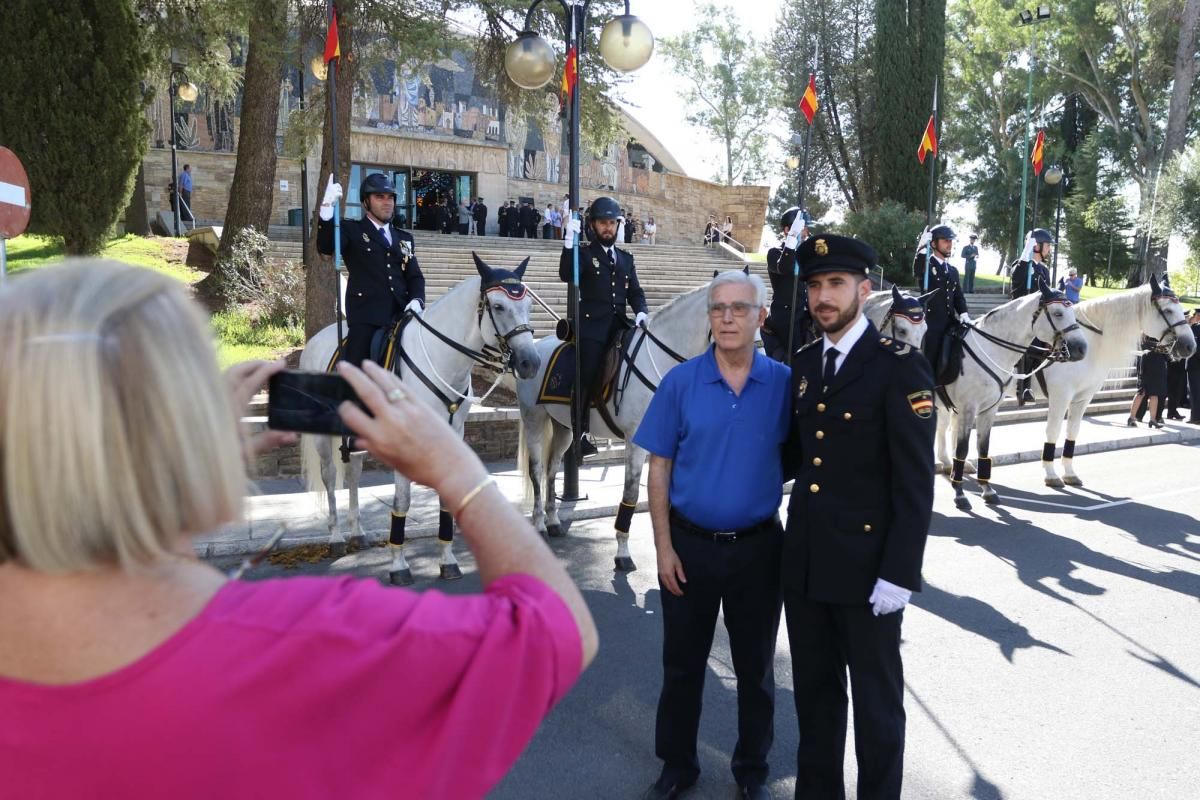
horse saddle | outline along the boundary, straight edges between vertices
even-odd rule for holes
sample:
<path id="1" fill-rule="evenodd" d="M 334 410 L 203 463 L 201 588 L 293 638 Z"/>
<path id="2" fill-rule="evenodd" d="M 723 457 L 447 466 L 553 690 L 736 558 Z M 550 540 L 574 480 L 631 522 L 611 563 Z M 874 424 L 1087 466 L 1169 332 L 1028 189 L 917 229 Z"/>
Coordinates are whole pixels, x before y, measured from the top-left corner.
<path id="1" fill-rule="evenodd" d="M 963 338 L 965 327 L 961 323 L 952 325 L 945 331 L 938 354 L 938 362 L 935 374 L 935 386 L 946 386 L 952 384 L 962 375 L 963 367 L 963 351 L 964 345 Z"/>
<path id="2" fill-rule="evenodd" d="M 569 405 L 574 391 L 575 381 L 575 341 L 565 341 L 556 348 L 551 355 L 537 398 L 538 404 Z M 587 398 L 589 407 L 603 408 L 613 393 L 615 381 L 623 355 L 629 344 L 632 327 L 620 331 L 613 343 L 605 352 L 591 395 Z"/>
<path id="3" fill-rule="evenodd" d="M 395 322 L 390 328 L 380 328 L 376 330 L 372 338 L 369 355 L 370 360 L 381 365 L 387 370 L 392 371 L 399 351 L 400 336 L 407 318 Z M 326 372 L 333 372 L 335 365 L 340 359 L 348 337 L 343 337 L 334 352 L 326 368 Z"/>

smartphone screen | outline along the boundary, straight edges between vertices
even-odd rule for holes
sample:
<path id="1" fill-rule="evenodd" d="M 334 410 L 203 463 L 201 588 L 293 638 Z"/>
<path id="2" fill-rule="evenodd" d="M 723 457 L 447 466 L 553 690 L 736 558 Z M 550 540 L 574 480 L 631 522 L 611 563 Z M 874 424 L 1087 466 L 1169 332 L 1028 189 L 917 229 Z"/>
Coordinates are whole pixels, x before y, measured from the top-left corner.
<path id="1" fill-rule="evenodd" d="M 332 435 L 353 435 L 342 420 L 337 410 L 341 402 L 350 401 L 365 409 L 352 388 L 341 375 L 293 370 L 287 370 L 271 376 L 268 387 L 268 427 L 275 430 Z"/>

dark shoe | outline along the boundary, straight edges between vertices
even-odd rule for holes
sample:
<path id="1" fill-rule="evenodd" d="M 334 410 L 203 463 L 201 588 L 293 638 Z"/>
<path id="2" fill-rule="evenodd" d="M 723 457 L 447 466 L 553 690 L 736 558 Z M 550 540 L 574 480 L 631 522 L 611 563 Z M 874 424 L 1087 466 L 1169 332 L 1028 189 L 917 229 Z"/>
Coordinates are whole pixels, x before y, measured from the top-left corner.
<path id="1" fill-rule="evenodd" d="M 770 800 L 770 794 L 767 790 L 764 784 L 756 783 L 739 786 L 738 795 L 739 800 Z"/>
<path id="2" fill-rule="evenodd" d="M 594 444 L 585 436 L 580 438 L 580 453 L 581 457 L 587 457 L 596 455 L 599 451 Z"/>
<path id="3" fill-rule="evenodd" d="M 695 785 L 695 779 L 685 782 L 664 775 L 654 782 L 642 795 L 642 800 L 671 800 L 680 796 Z"/>
<path id="4" fill-rule="evenodd" d="M 1030 389 L 1026 388 L 1022 393 L 1021 401 L 1023 404 L 1030 403 L 1034 403 L 1035 399 Z"/>
<path id="5" fill-rule="evenodd" d="M 1166 418 L 1173 421 L 1183 421 L 1184 417 L 1176 412 L 1172 412 L 1167 414 Z"/>
<path id="6" fill-rule="evenodd" d="M 1200 425 L 1200 419 L 1189 419 L 1186 421 L 1190 424 L 1196 425 Z"/>
<path id="7" fill-rule="evenodd" d="M 1129 417 L 1126 422 L 1127 427 L 1133 428 L 1137 428 L 1137 423 L 1133 417 Z"/>

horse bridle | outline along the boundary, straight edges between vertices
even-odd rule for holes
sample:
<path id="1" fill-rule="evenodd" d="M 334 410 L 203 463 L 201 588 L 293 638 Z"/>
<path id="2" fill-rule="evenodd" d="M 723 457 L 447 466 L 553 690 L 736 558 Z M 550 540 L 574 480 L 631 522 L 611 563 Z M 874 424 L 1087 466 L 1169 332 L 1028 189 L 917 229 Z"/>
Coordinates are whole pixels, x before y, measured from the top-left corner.
<path id="1" fill-rule="evenodd" d="M 1046 360 L 1061 362 L 1065 362 L 1069 360 L 1070 355 L 1065 343 L 1064 335 L 1082 329 L 1078 320 L 1065 328 L 1059 329 L 1055 324 L 1051 314 L 1046 313 L 1047 321 L 1054 333 L 1054 337 L 1049 348 L 1037 348 L 1047 351 Z M 1054 297 L 1050 299 L 1043 298 L 1040 302 L 1032 317 L 1031 326 L 1036 324 L 1036 320 L 1049 305 L 1061 304 L 1068 308 L 1073 305 L 1071 301 L 1065 298 Z"/>
<path id="2" fill-rule="evenodd" d="M 1158 300 L 1165 299 L 1172 303 L 1179 304 L 1179 298 L 1171 294 L 1163 294 L 1156 298 L 1151 296 L 1151 301 L 1160 317 L 1168 328 L 1159 339 L 1159 344 L 1155 349 L 1165 353 L 1174 347 L 1178 340 L 1178 335 L 1175 331 L 1176 328 L 1188 325 L 1186 315 L 1176 322 L 1170 321 Z"/>
<path id="3" fill-rule="evenodd" d="M 485 307 L 497 339 L 497 347 L 485 344 L 482 349 L 484 357 L 499 362 L 498 368 L 489 361 L 478 360 L 478 362 L 488 368 L 500 371 L 511 367 L 512 351 L 510 344 L 511 340 L 522 333 L 534 334 L 535 330 L 532 324 L 526 323 L 516 325 L 506 333 L 502 333 L 495 319 L 493 310 L 486 297 L 489 292 L 498 291 L 515 300 L 524 299 L 528 288 L 521 282 L 519 295 L 515 295 L 506 288 L 497 285 L 481 289 L 477 314 L 477 320 L 482 330 L 482 318 Z"/>
<path id="4" fill-rule="evenodd" d="M 925 321 L 926 314 L 923 310 L 912 313 L 905 313 L 905 311 L 896 311 L 894 301 L 890 306 L 878 330 L 882 331 L 886 329 L 889 324 L 893 323 L 896 316 L 901 316 L 915 326 L 918 326 Z M 893 325 L 892 334 L 895 339 L 895 329 Z"/>

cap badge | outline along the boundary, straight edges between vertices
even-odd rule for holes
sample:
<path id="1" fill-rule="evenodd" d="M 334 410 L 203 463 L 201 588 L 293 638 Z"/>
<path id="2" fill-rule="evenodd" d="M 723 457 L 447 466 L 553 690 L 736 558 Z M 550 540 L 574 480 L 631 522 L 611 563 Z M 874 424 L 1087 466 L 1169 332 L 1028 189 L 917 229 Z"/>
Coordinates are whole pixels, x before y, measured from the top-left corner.
<path id="1" fill-rule="evenodd" d="M 817 239 L 814 246 L 815 253 L 819 256 L 827 256 L 829 252 L 829 249 L 825 240 L 823 239 Z"/>

